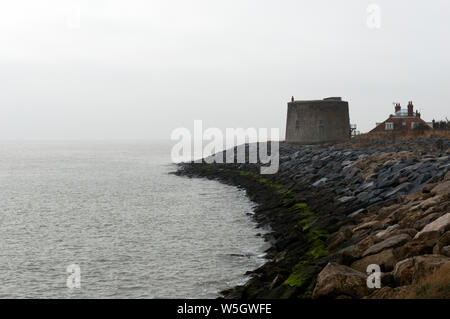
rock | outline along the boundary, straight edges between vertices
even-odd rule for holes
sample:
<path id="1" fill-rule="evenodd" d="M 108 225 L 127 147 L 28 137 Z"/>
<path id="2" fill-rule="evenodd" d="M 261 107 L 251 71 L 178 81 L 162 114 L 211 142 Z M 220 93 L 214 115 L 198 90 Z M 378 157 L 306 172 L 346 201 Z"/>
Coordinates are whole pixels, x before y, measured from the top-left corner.
<path id="1" fill-rule="evenodd" d="M 375 221 L 377 220 L 373 221 L 372 221 L 364 223 L 360 225 L 359 225 L 353 229 L 353 233 L 366 228 L 371 228 L 376 225 L 379 224 L 379 221 Z"/>
<path id="2" fill-rule="evenodd" d="M 350 201 L 352 201 L 356 199 L 356 197 L 352 196 L 345 196 L 340 198 L 337 200 L 341 203 L 346 203 Z"/>
<path id="3" fill-rule="evenodd" d="M 427 199 L 422 202 L 418 207 L 424 211 L 425 211 L 431 207 L 433 207 L 438 204 L 443 200 L 443 196 L 439 195 Z"/>
<path id="4" fill-rule="evenodd" d="M 442 235 L 439 241 L 442 246 L 445 246 L 450 245 L 450 231 L 447 231 L 446 233 Z"/>
<path id="5" fill-rule="evenodd" d="M 400 185 L 395 188 L 390 192 L 385 195 L 385 197 L 390 197 L 399 194 L 407 194 L 410 190 L 414 188 L 414 186 L 412 183 L 408 183 L 408 182 Z"/>
<path id="6" fill-rule="evenodd" d="M 437 219 L 431 223 L 427 225 L 418 233 L 416 235 L 414 238 L 417 239 L 419 238 L 428 232 L 438 231 L 439 233 L 443 233 L 446 231 L 450 229 L 450 213 L 448 213 L 443 216 Z"/>
<path id="7" fill-rule="evenodd" d="M 274 288 L 282 283 L 281 277 L 278 273 L 274 279 L 271 284 L 270 287 L 271 290 L 274 289 Z"/>
<path id="8" fill-rule="evenodd" d="M 312 186 L 316 187 L 320 186 L 324 184 L 328 181 L 328 178 L 322 178 L 320 179 L 314 183 L 313 182 Z"/>
<path id="9" fill-rule="evenodd" d="M 352 218 L 360 214 L 367 212 L 367 209 L 363 208 L 360 209 L 354 212 L 347 216 L 350 218 Z"/>
<path id="10" fill-rule="evenodd" d="M 346 161 L 343 161 L 341 165 L 342 165 L 342 167 L 348 166 L 349 165 L 353 163 L 353 162 L 349 160 L 344 160 Z"/>
<path id="11" fill-rule="evenodd" d="M 450 171 L 448 172 L 447 172 L 444 178 L 445 181 L 450 181 Z"/>
<path id="12" fill-rule="evenodd" d="M 375 254 L 379 252 L 388 248 L 400 246 L 407 242 L 407 241 L 411 240 L 411 236 L 410 236 L 406 234 L 401 234 L 389 238 L 368 248 L 362 255 L 364 257 L 366 256 Z"/>
<path id="13" fill-rule="evenodd" d="M 450 258 L 442 255 L 425 255 L 421 256 L 418 256 L 406 259 L 401 261 L 396 264 L 393 273 L 395 281 L 398 285 L 406 285 L 415 284 L 419 282 L 422 278 L 430 274 L 440 267 L 445 264 L 450 264 Z"/>
<path id="14" fill-rule="evenodd" d="M 377 188 L 383 188 L 393 187 L 397 185 L 398 184 L 398 180 L 400 176 L 399 172 L 393 175 L 390 173 L 386 173 L 384 174 L 379 176 L 377 183 Z"/>
<path id="15" fill-rule="evenodd" d="M 347 237 L 345 233 L 346 232 L 340 231 L 337 234 L 333 235 L 330 239 L 330 243 L 327 248 L 327 250 L 333 250 L 336 248 L 341 244 L 347 240 Z"/>
<path id="16" fill-rule="evenodd" d="M 448 257 L 450 257 L 450 245 L 446 246 L 441 249 L 442 254 Z"/>
<path id="17" fill-rule="evenodd" d="M 388 235 L 400 226 L 397 224 L 394 225 L 390 226 L 384 230 L 381 231 L 375 235 L 377 238 L 384 239 L 386 235 Z"/>
<path id="18" fill-rule="evenodd" d="M 351 246 L 346 247 L 337 252 L 338 259 L 337 260 L 339 264 L 349 265 L 356 260 L 360 258 L 360 256 L 357 249 L 355 245 L 351 245 Z"/>
<path id="19" fill-rule="evenodd" d="M 367 279 L 367 275 L 349 267 L 332 262 L 327 265 L 319 274 L 317 278 L 317 283 L 313 293 L 313 298 L 334 298 L 338 296 L 349 296 L 355 298 L 360 298 L 371 293 L 366 283 Z"/>
<path id="20" fill-rule="evenodd" d="M 360 187 L 360 190 L 363 191 L 373 187 L 375 185 L 374 181 L 370 181 L 372 182 L 368 182 L 364 184 Z"/>
<path id="21" fill-rule="evenodd" d="M 395 287 L 395 282 L 394 277 L 392 273 L 393 272 L 382 272 L 381 275 L 381 283 L 382 287 L 384 286 Z"/>
<path id="22" fill-rule="evenodd" d="M 402 184 L 408 182 L 408 177 L 401 177 L 398 182 L 400 183 L 398 184 Z"/>
<path id="23" fill-rule="evenodd" d="M 361 202 L 369 202 L 374 196 L 373 192 L 367 191 L 363 191 L 357 195 L 357 199 Z"/>
<path id="24" fill-rule="evenodd" d="M 382 271 L 385 272 L 393 270 L 396 264 L 396 260 L 393 253 L 393 249 L 388 249 L 374 255 L 367 256 L 353 263 L 350 267 L 362 272 L 366 272 L 367 266 L 372 264 L 376 264 L 380 266 Z"/>
<path id="25" fill-rule="evenodd" d="M 439 238 L 439 232 L 431 232 L 426 234 L 427 235 L 420 239 L 416 239 L 408 242 L 404 245 L 395 249 L 393 254 L 399 259 L 403 259 L 419 255 L 429 254 L 433 254 L 433 248 L 438 244 Z"/>
<path id="26" fill-rule="evenodd" d="M 429 213 L 429 210 L 435 211 L 434 210 L 434 208 L 431 208 L 422 214 L 419 213 L 419 215 L 416 214 L 408 216 L 402 221 L 400 222 L 404 224 L 406 220 L 413 222 L 412 227 L 416 228 L 414 229 L 422 230 L 424 227 L 433 222 L 442 216 L 442 212 Z M 425 215 L 423 216 L 425 217 L 418 219 L 420 215 Z"/>
<path id="27" fill-rule="evenodd" d="M 435 194 L 443 195 L 450 194 L 450 181 L 446 181 L 444 182 L 439 184 L 432 189 L 431 192 Z"/>
<path id="28" fill-rule="evenodd" d="M 385 286 L 380 289 L 376 289 L 373 293 L 369 295 L 366 299 L 404 299 L 414 291 L 414 287 L 412 286 L 405 286 L 393 288 L 386 286 Z"/>

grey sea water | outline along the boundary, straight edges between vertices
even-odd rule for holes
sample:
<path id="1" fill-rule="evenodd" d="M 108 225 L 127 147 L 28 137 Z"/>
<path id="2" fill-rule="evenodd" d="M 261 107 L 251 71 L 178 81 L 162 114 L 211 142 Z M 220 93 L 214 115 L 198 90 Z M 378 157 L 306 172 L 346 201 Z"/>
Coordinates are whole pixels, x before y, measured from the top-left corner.
<path id="1" fill-rule="evenodd" d="M 0 298 L 216 298 L 219 291 L 245 282 L 244 272 L 264 264 L 263 251 L 267 248 L 262 238 L 255 235 L 262 232 L 251 219 L 252 203 L 246 197 L 244 191 L 213 181 L 180 177 L 168 173 L 176 169 L 170 162 L 170 143 L 157 142 L 37 142 L 17 143 L 0 143 Z M 70 264 L 79 264 L 81 271 L 81 288 L 69 289 L 65 283 L 70 274 L 65 271 Z"/>

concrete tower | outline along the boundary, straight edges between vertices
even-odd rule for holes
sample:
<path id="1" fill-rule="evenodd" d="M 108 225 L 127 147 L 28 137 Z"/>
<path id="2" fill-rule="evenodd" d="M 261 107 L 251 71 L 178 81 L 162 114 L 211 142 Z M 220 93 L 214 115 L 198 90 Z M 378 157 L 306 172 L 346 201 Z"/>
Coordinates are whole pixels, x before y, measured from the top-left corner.
<path id="1" fill-rule="evenodd" d="M 292 101 L 288 103 L 287 121 L 286 130 L 286 141 L 291 143 L 306 144 L 316 144 L 330 142 L 340 142 L 350 140 L 350 132 L 349 111 L 348 102 L 342 101 L 341 97 L 332 97 L 321 100 L 299 101 Z"/>

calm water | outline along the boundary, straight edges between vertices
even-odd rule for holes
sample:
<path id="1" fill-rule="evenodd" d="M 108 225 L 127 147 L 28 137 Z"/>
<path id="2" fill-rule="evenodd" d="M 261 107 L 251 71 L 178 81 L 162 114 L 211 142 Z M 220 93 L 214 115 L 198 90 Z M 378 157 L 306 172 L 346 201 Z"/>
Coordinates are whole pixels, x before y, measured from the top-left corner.
<path id="1" fill-rule="evenodd" d="M 137 142 L 97 143 L 70 143 L 0 143 L 0 298 L 176 298 L 212 298 L 218 296 L 218 291 L 245 282 L 244 273 L 261 265 L 265 243 L 255 234 L 262 233 L 248 215 L 252 210 L 252 204 L 241 190 L 212 181 L 179 177 L 167 173 L 176 170 L 170 162 L 170 144 Z M 77 263 L 81 268 L 81 289 L 70 289 L 66 287 L 67 274 L 66 267 Z M 249 257 L 234 256 L 243 254 Z"/>

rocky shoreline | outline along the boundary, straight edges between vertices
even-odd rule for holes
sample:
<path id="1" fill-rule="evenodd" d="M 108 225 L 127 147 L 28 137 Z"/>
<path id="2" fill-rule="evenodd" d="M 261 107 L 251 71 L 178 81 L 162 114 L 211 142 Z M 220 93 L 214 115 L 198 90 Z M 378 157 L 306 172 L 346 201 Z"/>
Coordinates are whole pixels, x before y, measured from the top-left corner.
<path id="1" fill-rule="evenodd" d="M 278 173 L 273 175 L 259 175 L 259 164 L 228 164 L 184 163 L 179 165 L 177 175 L 213 179 L 245 189 L 249 198 L 257 204 L 254 217 L 261 227 L 270 227 L 271 231 L 266 237 L 272 247 L 267 251 L 268 263 L 250 273 L 252 277 L 247 284 L 223 292 L 224 298 L 421 298 L 433 296 L 450 299 L 450 139 L 429 138 L 387 143 L 380 140 L 368 142 L 364 145 L 354 143 L 316 146 L 299 146 L 280 143 L 280 168 Z M 366 269 L 369 264 L 378 264 L 382 272 L 380 289 L 368 289 Z"/>

